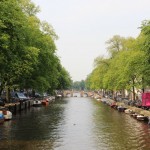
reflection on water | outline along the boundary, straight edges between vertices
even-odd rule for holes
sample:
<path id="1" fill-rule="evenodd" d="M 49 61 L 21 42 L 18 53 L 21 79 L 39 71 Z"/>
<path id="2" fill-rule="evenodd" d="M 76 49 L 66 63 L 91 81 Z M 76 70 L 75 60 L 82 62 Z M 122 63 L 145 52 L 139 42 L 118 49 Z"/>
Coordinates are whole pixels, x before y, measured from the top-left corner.
<path id="1" fill-rule="evenodd" d="M 148 127 L 148 125 L 138 121 L 123 113 L 117 113 L 119 112 L 103 104 L 100 104 L 100 108 L 96 111 L 94 119 L 95 123 L 94 131 L 97 136 L 94 136 L 94 137 L 97 142 L 97 144 L 99 140 L 100 142 L 97 149 L 100 149 L 101 145 L 102 143 L 104 148 L 104 149 L 113 150 L 146 150 L 150 149 L 150 143 L 148 142 L 150 138 L 150 130 Z"/>
<path id="2" fill-rule="evenodd" d="M 89 98 L 83 97 L 73 97 L 71 98 L 66 98 L 62 100 L 58 100 L 53 104 L 47 107 L 33 108 L 25 112 L 24 110 L 21 114 L 14 116 L 13 120 L 6 122 L 2 125 L 0 125 L 0 150 L 150 150 L 150 129 L 146 123 L 142 123 L 132 118 L 128 115 L 119 112 L 102 103 L 100 103 Z"/>

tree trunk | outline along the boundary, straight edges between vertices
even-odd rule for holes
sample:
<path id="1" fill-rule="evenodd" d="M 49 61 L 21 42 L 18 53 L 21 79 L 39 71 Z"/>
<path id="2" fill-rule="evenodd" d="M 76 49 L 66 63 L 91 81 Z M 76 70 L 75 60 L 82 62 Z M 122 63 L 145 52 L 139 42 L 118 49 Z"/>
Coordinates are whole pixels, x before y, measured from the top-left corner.
<path id="1" fill-rule="evenodd" d="M 10 101 L 10 90 L 9 86 L 6 86 L 6 102 L 9 103 Z"/>
<path id="2" fill-rule="evenodd" d="M 125 96 L 125 89 L 122 89 L 121 92 L 122 98 L 126 97 Z"/>
<path id="3" fill-rule="evenodd" d="M 145 90 L 144 87 L 144 77 L 142 77 L 142 90 L 143 94 Z"/>
<path id="4" fill-rule="evenodd" d="M 134 86 L 135 82 L 133 78 L 133 88 L 132 86 L 133 92 L 133 100 L 135 100 L 135 87 Z"/>

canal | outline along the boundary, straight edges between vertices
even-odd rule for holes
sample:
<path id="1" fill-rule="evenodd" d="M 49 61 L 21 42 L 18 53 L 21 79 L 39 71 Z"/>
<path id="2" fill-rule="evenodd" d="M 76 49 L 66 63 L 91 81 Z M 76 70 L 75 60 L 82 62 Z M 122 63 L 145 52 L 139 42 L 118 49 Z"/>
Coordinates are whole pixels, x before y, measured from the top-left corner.
<path id="1" fill-rule="evenodd" d="M 32 108 L 26 111 L 22 111 L 20 114 L 15 115 L 11 121 L 6 122 L 0 126 L 0 150 L 150 150 L 150 128 L 146 123 L 140 122 L 129 116 L 123 113 L 119 113 L 118 111 L 113 109 L 106 105 L 90 98 L 84 97 L 69 97 L 61 100 L 57 100 L 52 104 L 46 107 Z"/>

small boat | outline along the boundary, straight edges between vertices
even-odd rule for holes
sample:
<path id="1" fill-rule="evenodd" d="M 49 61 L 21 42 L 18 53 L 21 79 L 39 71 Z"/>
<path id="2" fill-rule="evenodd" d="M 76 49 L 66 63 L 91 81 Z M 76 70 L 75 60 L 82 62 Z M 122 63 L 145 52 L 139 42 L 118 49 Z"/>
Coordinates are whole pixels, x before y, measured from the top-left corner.
<path id="1" fill-rule="evenodd" d="M 47 105 L 49 104 L 49 100 L 46 99 L 42 101 L 42 105 L 48 106 Z"/>
<path id="2" fill-rule="evenodd" d="M 5 121 L 6 119 L 7 121 L 12 119 L 12 112 L 11 112 L 8 110 L 4 110 L 2 111 L 3 113 Z"/>
<path id="3" fill-rule="evenodd" d="M 61 96 L 63 95 L 60 94 L 56 95 L 56 97 L 63 97 Z"/>
<path id="4" fill-rule="evenodd" d="M 144 121 L 148 120 L 148 117 L 147 117 L 143 115 L 137 115 L 136 119 L 137 117 L 137 120 Z"/>
<path id="5" fill-rule="evenodd" d="M 95 99 L 99 102 L 102 100 L 99 98 Z"/>
<path id="6" fill-rule="evenodd" d="M 12 118 L 12 112 L 8 110 L 5 108 L 4 108 L 0 110 L 0 114 L 3 114 L 4 118 L 4 120 L 11 120 Z"/>
<path id="7" fill-rule="evenodd" d="M 56 101 L 55 100 L 55 96 L 50 96 L 49 98 L 48 96 L 49 103 L 52 102 Z"/>
<path id="8" fill-rule="evenodd" d="M 129 109 L 125 109 L 127 110 L 123 111 L 127 114 L 129 114 L 133 113 L 133 111 Z"/>
<path id="9" fill-rule="evenodd" d="M 116 108 L 117 106 L 115 102 L 114 102 L 111 104 L 109 105 L 113 108 Z"/>
<path id="10" fill-rule="evenodd" d="M 137 118 L 137 115 L 139 114 L 135 113 L 131 113 L 131 116 L 135 118 Z"/>
<path id="11" fill-rule="evenodd" d="M 117 108 L 119 112 L 123 112 L 127 109 L 126 108 L 122 106 L 118 106 Z"/>
<path id="12" fill-rule="evenodd" d="M 4 119 L 5 121 L 4 116 L 1 112 L 0 114 L 0 124 L 4 123 Z"/>
<path id="13" fill-rule="evenodd" d="M 38 107 L 42 106 L 42 102 L 39 100 L 35 100 L 34 102 L 33 100 L 33 105 L 34 107 Z"/>

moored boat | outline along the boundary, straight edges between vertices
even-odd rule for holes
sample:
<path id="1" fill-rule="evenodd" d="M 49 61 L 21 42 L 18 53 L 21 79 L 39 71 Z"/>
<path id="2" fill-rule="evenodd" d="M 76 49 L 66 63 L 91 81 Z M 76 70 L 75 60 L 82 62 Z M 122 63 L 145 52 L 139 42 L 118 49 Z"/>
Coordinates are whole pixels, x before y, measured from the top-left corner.
<path id="1" fill-rule="evenodd" d="M 148 117 L 143 115 L 137 115 L 136 119 L 137 117 L 137 120 L 143 121 L 147 121 L 148 119 Z"/>
<path id="2" fill-rule="evenodd" d="M 133 111 L 129 109 L 125 109 L 127 110 L 123 111 L 127 114 L 129 114 L 133 113 Z"/>
<path id="3" fill-rule="evenodd" d="M 62 98 L 62 95 L 61 94 L 57 94 L 56 97 L 58 98 Z"/>
<path id="4" fill-rule="evenodd" d="M 44 100 L 42 100 L 42 105 L 43 105 L 47 106 L 49 103 L 50 102 L 46 99 Z"/>
<path id="5" fill-rule="evenodd" d="M 131 113 L 131 116 L 135 118 L 136 118 L 138 114 L 136 113 Z"/>
<path id="6" fill-rule="evenodd" d="M 102 100 L 99 98 L 95 99 L 99 102 Z"/>
<path id="7" fill-rule="evenodd" d="M 39 100 L 34 100 L 33 103 L 34 108 L 35 107 L 39 107 L 42 106 L 42 102 Z"/>
<path id="8" fill-rule="evenodd" d="M 4 119 L 7 120 L 11 120 L 12 118 L 12 112 L 11 112 L 8 110 L 3 110 L 2 113 L 3 111 Z"/>
<path id="9" fill-rule="evenodd" d="M 4 123 L 4 119 L 5 121 L 4 116 L 1 112 L 0 114 L 0 124 Z"/>
<path id="10" fill-rule="evenodd" d="M 109 105 L 113 108 L 116 108 L 117 106 L 116 102 L 114 102 Z"/>
<path id="11" fill-rule="evenodd" d="M 117 108 L 119 112 L 123 112 L 127 109 L 123 106 L 118 106 Z"/>
<path id="12" fill-rule="evenodd" d="M 0 114 L 3 114 L 4 118 L 4 120 L 11 120 L 12 118 L 12 112 L 8 110 L 5 108 L 4 108 L 0 110 Z"/>

